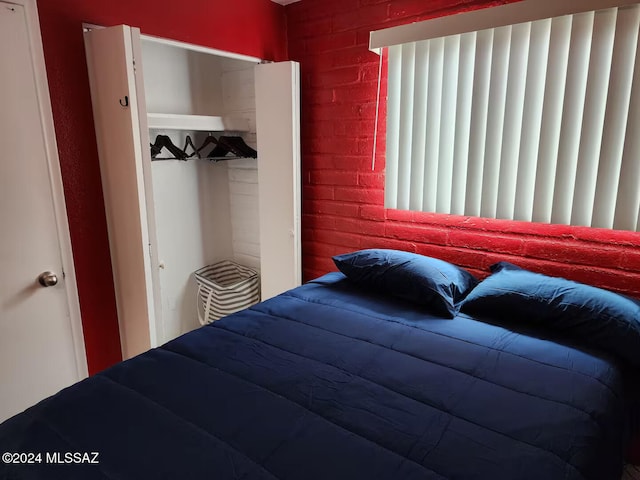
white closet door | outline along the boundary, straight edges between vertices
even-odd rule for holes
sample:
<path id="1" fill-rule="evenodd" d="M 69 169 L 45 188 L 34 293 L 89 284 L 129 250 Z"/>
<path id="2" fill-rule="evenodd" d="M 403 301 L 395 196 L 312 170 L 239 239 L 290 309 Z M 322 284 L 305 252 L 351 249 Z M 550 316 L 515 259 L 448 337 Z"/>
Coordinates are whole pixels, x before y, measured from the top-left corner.
<path id="1" fill-rule="evenodd" d="M 300 177 L 299 64 L 295 62 L 258 64 L 255 73 L 259 191 L 260 205 L 260 254 L 262 299 L 265 300 L 301 284 Z"/>
<path id="2" fill-rule="evenodd" d="M 140 65 L 137 79 L 134 62 L 134 51 L 139 51 L 139 30 L 122 25 L 103 29 L 95 29 L 85 33 L 85 42 L 103 188 L 118 312 L 123 358 L 127 359 L 144 351 L 155 345 L 155 318 L 149 235 L 142 146 L 149 144 L 144 103 L 143 93 Z"/>

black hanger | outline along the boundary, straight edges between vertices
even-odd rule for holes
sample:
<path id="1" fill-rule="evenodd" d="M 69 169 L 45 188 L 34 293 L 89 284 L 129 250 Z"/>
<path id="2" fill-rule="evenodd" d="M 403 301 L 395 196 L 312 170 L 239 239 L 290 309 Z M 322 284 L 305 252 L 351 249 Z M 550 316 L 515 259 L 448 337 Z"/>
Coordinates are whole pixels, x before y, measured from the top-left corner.
<path id="1" fill-rule="evenodd" d="M 190 135 L 187 135 L 185 141 L 185 145 L 183 149 L 182 149 L 185 154 L 186 154 L 188 146 L 189 148 L 190 146 L 193 151 L 192 153 L 187 156 L 187 158 L 190 158 L 195 156 L 199 158 L 200 156 L 192 140 Z"/>
<path id="2" fill-rule="evenodd" d="M 178 147 L 174 145 L 170 138 L 165 135 L 158 135 L 155 140 L 154 144 L 151 144 L 151 155 L 154 160 L 158 156 L 164 147 L 172 154 L 174 159 L 186 160 L 188 157 L 186 153 Z"/>
<path id="3" fill-rule="evenodd" d="M 214 148 L 207 156 L 207 158 L 214 159 L 222 159 L 232 152 L 224 145 L 219 142 L 218 143 Z"/>
<path id="4" fill-rule="evenodd" d="M 253 158 L 257 158 L 257 151 L 245 143 L 244 139 L 239 136 L 221 136 L 218 141 L 218 143 L 223 145 L 236 155 L 242 157 Z"/>
<path id="5" fill-rule="evenodd" d="M 196 149 L 196 153 L 200 154 L 201 151 L 206 147 L 212 144 L 217 145 L 218 143 L 217 139 L 210 134 L 205 138 L 205 139 L 200 147 Z"/>

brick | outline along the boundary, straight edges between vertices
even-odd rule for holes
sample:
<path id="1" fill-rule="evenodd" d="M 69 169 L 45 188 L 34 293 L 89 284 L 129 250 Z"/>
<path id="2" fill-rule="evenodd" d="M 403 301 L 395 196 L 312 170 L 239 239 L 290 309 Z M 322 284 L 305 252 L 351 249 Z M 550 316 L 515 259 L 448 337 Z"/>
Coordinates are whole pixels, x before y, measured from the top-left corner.
<path id="1" fill-rule="evenodd" d="M 326 215 L 316 215 L 304 214 L 302 219 L 306 228 L 314 229 L 323 229 L 332 230 L 336 229 L 336 225 L 335 218 L 337 217 Z"/>
<path id="2" fill-rule="evenodd" d="M 303 129 L 303 137 L 307 138 L 324 137 L 331 137 L 334 132 L 334 122 L 327 120 L 323 120 L 314 122 L 313 129 Z"/>
<path id="3" fill-rule="evenodd" d="M 344 247 L 333 245 L 316 242 L 305 242 L 302 246 L 304 251 L 306 255 L 310 255 L 318 257 L 331 257 L 339 254 L 344 252 Z"/>
<path id="4" fill-rule="evenodd" d="M 337 270 L 333 262 L 330 257 L 318 257 L 311 255 L 306 255 L 304 264 L 306 269 L 314 270 L 318 272 L 322 272 L 318 276 L 322 275 L 328 272 Z"/>
<path id="5" fill-rule="evenodd" d="M 426 256 L 436 258 L 442 259 L 446 255 L 445 251 L 447 247 L 441 245 L 437 245 L 425 243 L 418 243 L 416 253 Z"/>
<path id="6" fill-rule="evenodd" d="M 336 187 L 334 192 L 336 200 L 372 204 L 378 204 L 382 205 L 384 202 L 384 194 L 383 190 L 377 189 L 368 189 L 344 187 Z"/>
<path id="7" fill-rule="evenodd" d="M 484 270 L 483 266 L 486 261 L 487 253 L 482 251 L 450 248 L 444 248 L 440 253 L 438 258 L 462 267 L 469 268 L 473 268 L 479 270 Z"/>
<path id="8" fill-rule="evenodd" d="M 414 216 L 415 212 L 407 210 L 388 209 L 386 213 L 387 219 L 392 220 L 408 222 L 414 222 Z"/>
<path id="9" fill-rule="evenodd" d="M 307 142 L 309 146 L 309 152 L 316 154 L 336 154 L 353 155 L 361 153 L 361 147 L 358 141 L 348 141 L 343 138 L 339 139 L 332 136 L 328 136 L 320 138 L 315 138 L 311 139 Z"/>
<path id="10" fill-rule="evenodd" d="M 331 51 L 343 48 L 352 47 L 356 45 L 357 36 L 357 32 L 343 32 L 334 34 L 313 38 L 305 39 L 305 51 L 308 53 L 315 53 Z"/>
<path id="11" fill-rule="evenodd" d="M 459 8 L 468 2 L 458 0 L 454 1 L 450 0 L 433 0 L 426 2 L 419 0 L 403 0 L 398 2 L 391 2 L 388 14 L 389 19 L 394 20 L 415 17 L 430 17 L 439 16 L 437 12 Z"/>
<path id="12" fill-rule="evenodd" d="M 472 232 L 461 230 L 452 229 L 449 233 L 449 244 L 456 247 L 464 247 L 472 249 L 489 250 L 487 251 L 515 254 L 521 254 L 523 250 L 523 238 L 482 234 L 477 232 Z"/>
<path id="13" fill-rule="evenodd" d="M 416 244 L 412 242 L 404 241 L 393 239 L 378 237 L 363 237 L 361 249 L 379 248 L 400 250 L 415 253 L 417 248 Z"/>
<path id="14" fill-rule="evenodd" d="M 331 66 L 335 67 L 353 65 L 358 65 L 363 66 L 370 65 L 374 65 L 377 70 L 380 57 L 375 53 L 361 46 L 356 46 L 356 47 L 330 52 L 328 62 L 329 60 Z"/>
<path id="15" fill-rule="evenodd" d="M 524 242 L 524 255 L 531 257 L 556 261 L 568 264 L 613 266 L 618 267 L 622 262 L 622 253 L 619 249 L 611 248 L 602 248 L 597 245 L 584 242 L 560 241 L 552 238 L 547 240 L 529 239 Z"/>
<path id="16" fill-rule="evenodd" d="M 347 66 L 349 67 L 338 68 L 326 71 L 316 72 L 311 78 L 311 88 L 317 87 L 324 88 L 357 83 L 360 79 L 362 70 L 359 66 Z"/>
<path id="17" fill-rule="evenodd" d="M 356 85 L 344 86 L 336 89 L 335 94 L 336 102 L 341 103 L 348 103 L 371 102 L 375 103 L 377 98 L 377 81 L 362 81 Z"/>
<path id="18" fill-rule="evenodd" d="M 640 251 L 635 250 L 624 250 L 622 253 L 622 257 L 620 265 L 620 268 L 633 271 L 640 272 Z"/>
<path id="19" fill-rule="evenodd" d="M 580 266 L 574 266 L 567 271 L 566 264 L 564 270 L 569 278 L 576 281 L 589 284 L 616 291 L 635 292 L 636 296 L 640 293 L 639 284 L 640 286 L 640 274 L 634 273 L 622 273 L 618 270 L 598 268 L 592 268 Z"/>
<path id="20" fill-rule="evenodd" d="M 309 201 L 305 199 L 303 206 L 303 211 L 306 213 L 312 213 L 324 215 L 353 216 L 357 216 L 359 211 L 359 206 L 356 204 L 351 204 L 343 202 L 315 201 Z"/>
<path id="21" fill-rule="evenodd" d="M 313 122 L 320 120 L 327 120 L 334 121 L 338 118 L 343 119 L 349 119 L 360 118 L 359 111 L 355 111 L 353 105 L 346 105 L 343 103 L 339 104 L 335 103 L 320 105 L 313 109 L 309 119 Z"/>
<path id="22" fill-rule="evenodd" d="M 371 81 L 378 82 L 379 70 L 379 66 L 378 62 L 367 65 L 360 65 L 360 78 L 362 82 L 367 82 Z M 376 96 L 377 94 L 377 85 L 376 87 Z"/>
<path id="23" fill-rule="evenodd" d="M 349 171 L 319 170 L 315 170 L 311 172 L 311 183 L 315 184 L 334 185 L 350 185 L 354 186 L 358 185 L 358 181 L 359 177 L 358 173 Z"/>
<path id="24" fill-rule="evenodd" d="M 372 160 L 373 152 L 373 128 L 369 135 L 363 137 L 358 140 L 359 150 L 360 153 L 365 155 Z"/>
<path id="25" fill-rule="evenodd" d="M 305 71 L 309 71 L 310 74 L 321 74 L 321 73 L 340 68 L 351 67 L 357 67 L 357 64 L 352 64 L 336 65 L 333 59 L 336 51 L 325 51 L 305 56 Z M 337 52 L 345 51 L 343 50 L 337 50 Z M 349 50 L 354 47 L 345 49 Z"/>
<path id="26" fill-rule="evenodd" d="M 444 229 L 431 228 L 413 224 L 407 224 L 386 222 L 385 236 L 398 239 L 409 240 L 422 243 L 445 245 L 448 243 L 448 231 Z"/>
<path id="27" fill-rule="evenodd" d="M 364 132 L 373 136 L 375 128 L 375 121 L 374 117 L 369 119 L 356 119 L 336 120 L 333 124 L 333 134 L 341 136 L 356 136 L 360 135 Z"/>
<path id="28" fill-rule="evenodd" d="M 413 221 L 417 223 L 454 227 L 458 227 L 466 229 L 477 230 L 473 227 L 469 228 L 468 220 L 474 217 L 470 217 L 459 215 L 424 212 L 414 212 Z"/>
<path id="29" fill-rule="evenodd" d="M 350 12 L 338 11 L 333 17 L 333 30 L 337 32 L 347 30 L 352 30 L 369 25 L 376 25 L 388 18 L 389 5 L 382 3 L 378 4 L 362 6 L 356 10 Z"/>
<path id="30" fill-rule="evenodd" d="M 361 243 L 361 236 L 356 234 L 335 231 L 323 230 L 316 230 L 314 234 L 316 241 L 338 246 L 343 246 L 355 249 L 359 248 Z"/>
<path id="31" fill-rule="evenodd" d="M 348 11 L 358 8 L 358 4 L 354 2 L 346 2 L 343 0 L 325 0 L 320 4 L 313 2 L 295 2 L 286 6 L 286 10 L 289 23 L 293 20 L 300 22 L 303 20 L 306 21 L 331 16 L 333 12 L 337 11 L 341 9 Z M 316 8 L 320 5 L 323 8 Z"/>
<path id="32" fill-rule="evenodd" d="M 294 22 L 289 24 L 287 34 L 291 38 L 298 40 L 309 37 L 316 37 L 332 33 L 332 28 L 333 20 L 329 16 L 324 18 L 319 18 L 303 22 Z"/>
<path id="33" fill-rule="evenodd" d="M 315 186 L 307 185 L 303 187 L 303 195 L 305 198 L 317 200 L 334 200 L 334 188 L 331 186 Z"/>
<path id="34" fill-rule="evenodd" d="M 304 242 L 309 241 L 313 241 L 314 239 L 314 229 L 310 228 L 303 224 L 302 229 L 302 241 Z"/>
<path id="35" fill-rule="evenodd" d="M 364 187 L 368 187 L 377 188 L 381 189 L 384 188 L 384 175 L 381 173 L 357 173 L 357 182 L 359 186 Z"/>
<path id="36" fill-rule="evenodd" d="M 334 121 L 337 119 L 343 120 L 356 119 L 375 119 L 376 108 L 375 95 L 369 102 L 339 103 L 335 100 L 330 103 L 315 106 L 312 110 L 303 115 L 310 122 L 314 122 L 320 120 L 329 120 Z M 338 89 L 333 89 L 334 92 Z"/>
<path id="37" fill-rule="evenodd" d="M 370 168 L 371 162 L 371 158 L 364 155 L 344 155 L 326 154 L 316 155 L 314 162 L 314 168 L 319 169 L 353 171 L 355 172 Z"/>
<path id="38" fill-rule="evenodd" d="M 307 153 L 303 155 L 302 162 L 304 168 L 310 170 L 314 170 L 323 168 L 323 161 L 327 156 L 320 154 L 315 154 Z"/>
<path id="39" fill-rule="evenodd" d="M 334 220 L 336 230 L 345 232 L 354 233 L 371 236 L 384 236 L 385 232 L 385 227 L 383 223 L 371 221 L 363 221 L 362 219 L 349 217 L 336 217 Z"/>
<path id="40" fill-rule="evenodd" d="M 640 247 L 640 232 L 636 232 L 619 230 L 614 230 L 597 228 L 581 227 L 568 227 L 572 229 L 572 235 L 577 239 L 606 244 L 612 244 L 620 246 Z"/>
<path id="41" fill-rule="evenodd" d="M 377 221 L 381 222 L 386 220 L 386 215 L 384 206 L 372 205 L 361 205 L 359 208 L 359 217 L 364 219 Z"/>
<path id="42" fill-rule="evenodd" d="M 376 91 L 373 95 L 370 102 L 366 103 L 360 103 L 352 107 L 352 112 L 356 118 L 361 119 L 375 119 L 377 107 L 376 102 Z M 382 119 L 387 118 L 380 115 L 379 122 L 385 123 Z"/>

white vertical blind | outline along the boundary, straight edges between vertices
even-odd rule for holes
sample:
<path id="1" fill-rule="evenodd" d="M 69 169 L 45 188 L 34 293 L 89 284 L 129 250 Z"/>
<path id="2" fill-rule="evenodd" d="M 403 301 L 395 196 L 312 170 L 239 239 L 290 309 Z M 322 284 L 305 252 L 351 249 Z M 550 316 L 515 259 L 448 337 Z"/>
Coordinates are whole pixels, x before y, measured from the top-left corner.
<path id="1" fill-rule="evenodd" d="M 438 175 L 440 148 L 440 122 L 442 110 L 442 85 L 444 54 L 443 56 L 444 39 L 440 38 L 429 42 L 429 62 L 428 95 L 426 117 L 426 142 L 423 197 L 423 211 L 436 211 Z"/>
<path id="2" fill-rule="evenodd" d="M 398 154 L 399 146 L 400 124 L 400 98 L 398 85 L 400 84 L 402 73 L 402 45 L 389 47 L 388 73 L 388 84 L 394 86 L 389 88 L 389 93 L 393 90 L 393 94 L 389 94 L 387 100 L 386 159 L 385 182 L 385 204 L 392 208 L 400 208 L 398 205 L 398 169 L 399 159 Z"/>
<path id="3" fill-rule="evenodd" d="M 387 137 L 386 207 L 487 217 L 637 230 L 640 200 L 638 181 L 640 177 L 640 71 L 638 42 L 640 25 L 640 5 L 629 6 L 576 14 L 398 45 L 389 48 L 389 79 Z"/>
<path id="4" fill-rule="evenodd" d="M 473 90 L 473 75 L 475 63 L 475 58 L 476 32 L 461 35 L 458 71 L 456 123 L 454 132 L 454 159 L 451 198 L 451 214 L 463 214 L 465 210 L 465 203 L 469 152 L 469 141 L 470 137 Z"/>
<path id="5" fill-rule="evenodd" d="M 487 125 L 487 119 L 489 104 L 489 89 L 491 77 L 491 65 L 493 53 L 493 43 L 494 31 L 490 29 L 477 33 L 475 64 L 475 74 L 471 102 L 471 125 L 469 139 L 469 155 L 465 209 L 464 213 L 473 216 L 479 216 L 482 196 L 482 181 L 484 173 L 484 165 Z"/>
<path id="6" fill-rule="evenodd" d="M 536 177 L 533 198 L 533 206 L 532 221 L 550 223 L 555 189 L 555 182 L 560 142 L 560 136 L 563 112 L 563 101 L 565 94 L 572 23 L 571 15 L 552 19 L 549 43 L 547 48 L 549 52 L 546 68 L 545 90 L 538 156 L 536 164 Z"/>
<path id="7" fill-rule="evenodd" d="M 411 160 L 411 183 L 410 210 L 421 210 L 422 206 L 422 194 L 424 187 L 424 171 L 425 167 L 424 162 L 426 143 L 426 121 L 428 81 L 429 75 L 429 48 L 428 44 L 422 43 L 416 46 L 415 79 L 415 94 L 413 107 L 414 111 L 413 122 L 414 133 L 412 145 Z"/>

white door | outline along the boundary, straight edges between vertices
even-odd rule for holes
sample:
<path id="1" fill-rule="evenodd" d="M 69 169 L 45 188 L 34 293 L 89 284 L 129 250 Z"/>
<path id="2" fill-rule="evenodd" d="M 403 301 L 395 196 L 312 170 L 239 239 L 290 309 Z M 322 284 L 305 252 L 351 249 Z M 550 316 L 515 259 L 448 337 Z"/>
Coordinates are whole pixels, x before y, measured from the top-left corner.
<path id="1" fill-rule="evenodd" d="M 300 184 L 301 180 L 300 163 L 300 95 L 299 64 L 295 62 L 280 62 L 257 65 L 255 72 L 257 141 L 259 155 L 258 166 L 259 181 L 261 291 L 263 301 L 301 284 L 301 205 Z"/>
<path id="2" fill-rule="evenodd" d="M 0 164 L 0 422 L 87 375 L 73 272 L 64 270 L 64 265 L 72 269 L 61 248 L 61 239 L 68 238 L 68 229 L 60 233 L 59 226 L 66 223 L 64 205 L 55 194 L 61 194 L 59 170 L 51 169 L 51 156 L 55 154 L 55 141 L 48 137 L 52 121 L 46 83 L 39 32 L 34 25 L 35 3 L 24 0 L 25 5 L 0 2 L 0 139 L 2 154 Z M 37 279 L 45 271 L 53 272 L 43 280 L 44 286 Z"/>
<path id="3" fill-rule="evenodd" d="M 140 56 L 140 29 L 122 25 L 87 31 L 84 36 L 96 132 L 113 270 L 123 358 L 127 359 L 158 345 L 160 336 L 155 325 L 161 325 L 158 288 L 158 271 L 151 266 L 151 246 L 150 231 L 154 228 L 148 222 L 153 220 L 152 191 L 150 172 L 144 173 L 144 168 L 150 168 L 150 158 L 142 69 L 135 70 L 134 58 Z"/>

